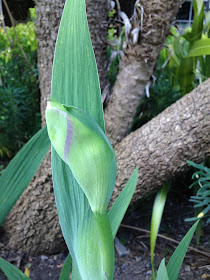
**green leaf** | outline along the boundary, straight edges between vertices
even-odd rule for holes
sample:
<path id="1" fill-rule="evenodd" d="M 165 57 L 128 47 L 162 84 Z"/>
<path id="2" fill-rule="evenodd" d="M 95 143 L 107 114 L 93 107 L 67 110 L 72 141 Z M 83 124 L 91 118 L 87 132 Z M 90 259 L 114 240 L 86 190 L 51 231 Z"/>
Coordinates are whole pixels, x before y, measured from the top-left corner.
<path id="1" fill-rule="evenodd" d="M 68 106 L 74 106 L 80 108 L 94 118 L 94 119 L 105 132 L 105 128 L 103 116 L 103 108 L 101 100 L 101 95 L 96 64 L 89 33 L 85 7 L 85 0 L 67 0 L 64 9 L 61 21 L 57 39 L 54 59 L 53 68 L 52 84 L 51 97 L 59 102 Z"/>
<path id="2" fill-rule="evenodd" d="M 200 71 L 196 73 L 198 73 L 198 78 L 202 79 L 203 82 L 205 79 L 205 75 L 207 66 L 206 64 L 206 60 L 204 56 L 199 56 L 197 59 L 199 63 L 199 65 Z"/>
<path id="3" fill-rule="evenodd" d="M 71 263 L 71 255 L 69 254 L 66 259 L 60 275 L 59 280 L 69 280 L 70 275 Z"/>
<path id="4" fill-rule="evenodd" d="M 77 276 L 71 280 L 84 279 L 104 279 L 103 272 L 99 238 L 96 222 L 86 197 L 71 173 L 69 168 L 57 155 L 57 154 L 53 148 L 52 150 L 53 168 L 53 177 L 54 189 L 59 218 L 63 235 L 72 258 L 72 274 Z M 73 271 L 77 268 L 77 272 Z"/>
<path id="5" fill-rule="evenodd" d="M 170 280 L 177 280 L 181 266 L 188 248 L 192 238 L 197 226 L 199 221 L 197 221 L 190 229 L 181 241 L 170 259 L 169 264 L 168 262 L 167 269 L 168 275 Z"/>
<path id="6" fill-rule="evenodd" d="M 72 275 L 71 280 L 84 280 L 80 277 L 82 276 L 80 275 L 78 267 L 76 263 L 74 262 L 72 262 Z"/>
<path id="7" fill-rule="evenodd" d="M 209 39 L 210 32 L 209 34 L 210 28 L 210 11 L 206 12 L 205 13 L 205 24 L 206 34 Z"/>
<path id="8" fill-rule="evenodd" d="M 155 274 L 153 262 L 154 257 L 154 253 L 157 236 L 159 229 L 161 221 L 164 208 L 167 195 L 170 184 L 168 183 L 166 183 L 158 193 L 156 196 L 153 208 L 151 223 L 150 241 L 150 245 L 151 261 L 152 269 L 153 279 L 155 279 Z"/>
<path id="9" fill-rule="evenodd" d="M 192 57 L 187 57 L 183 58 L 180 65 L 178 69 L 178 75 L 181 91 L 182 89 L 182 95 L 184 95 L 190 92 L 194 87 L 194 76 L 195 78 L 194 69 L 194 61 Z"/>
<path id="10" fill-rule="evenodd" d="M 202 0 L 193 0 L 194 16 L 193 22 L 192 25 L 192 29 L 190 43 L 192 44 L 196 41 L 200 39 L 202 34 L 203 28 L 203 23 L 205 14 L 204 11 L 204 1 Z"/>
<path id="11" fill-rule="evenodd" d="M 210 76 L 210 55 L 207 55 L 205 58 L 205 73 L 201 73 L 206 77 L 209 78 Z"/>
<path id="12" fill-rule="evenodd" d="M 109 215 L 110 222 L 112 231 L 113 238 L 115 237 L 120 225 L 123 218 L 131 200 L 135 190 L 138 178 L 138 168 L 136 168 L 136 169 L 123 189 L 112 206 L 108 213 Z"/>
<path id="13" fill-rule="evenodd" d="M 205 29 L 206 27 L 207 29 L 210 24 L 210 11 L 206 11 L 208 12 L 205 12 Z"/>
<path id="14" fill-rule="evenodd" d="M 86 13 L 85 0 L 66 0 L 57 40 L 53 68 L 51 97 L 59 102 L 68 106 L 74 106 L 81 109 L 91 116 L 105 132 L 103 116 L 103 111 L 97 70 L 88 28 Z M 57 154 L 52 148 L 52 168 L 55 197 L 57 207 L 62 231 L 69 250 L 72 257 L 72 280 L 84 279 L 98 280 L 106 279 L 106 275 L 113 274 L 114 268 L 114 259 L 110 260 L 112 264 L 109 271 L 104 266 L 101 255 L 103 251 L 101 247 L 99 233 L 95 218 L 85 195 L 73 175 L 70 169 L 61 159 Z M 109 276 L 110 280 L 113 277 Z"/>
<path id="15" fill-rule="evenodd" d="M 209 169 L 201 164 L 197 164 L 191 161 L 187 160 L 187 163 L 195 168 L 202 170 L 205 172 L 209 171 L 207 170 Z"/>
<path id="16" fill-rule="evenodd" d="M 179 66 L 183 58 L 183 50 L 182 46 L 180 42 L 180 38 L 173 38 L 173 40 L 171 44 L 168 44 L 168 48 L 172 58 L 176 65 L 177 66 Z"/>
<path id="17" fill-rule="evenodd" d="M 7 261 L 1 258 L 0 259 L 0 267 L 1 269 L 7 277 L 9 279 L 14 280 L 12 279 L 19 280 L 29 280 L 29 278 L 21 271 L 16 267 Z"/>
<path id="18" fill-rule="evenodd" d="M 204 1 L 202 0 L 193 0 L 193 7 L 195 15 L 195 16 L 199 16 L 202 12 L 202 11 L 204 8 Z"/>
<path id="19" fill-rule="evenodd" d="M 189 28 L 183 32 L 185 33 L 180 36 L 182 37 L 189 42 L 191 41 L 192 33 L 192 28 Z"/>
<path id="20" fill-rule="evenodd" d="M 196 237 L 196 241 L 197 247 L 199 245 L 200 241 L 200 239 L 202 231 L 202 221 L 201 218 L 196 229 L 196 233 L 195 231 Z"/>
<path id="21" fill-rule="evenodd" d="M 46 154 L 50 147 L 50 142 L 47 133 L 46 127 L 44 127 L 33 136 L 24 146 L 11 161 L 0 177 L 0 226 L 8 214 L 30 182 L 33 177 Z"/>
<path id="22" fill-rule="evenodd" d="M 169 280 L 169 279 L 165 263 L 165 257 L 161 262 L 157 272 L 157 276 L 156 280 Z"/>
<path id="23" fill-rule="evenodd" d="M 210 55 L 210 39 L 202 39 L 197 41 L 192 45 L 192 46 L 189 52 L 186 57 L 192 57 L 197 56 Z"/>
<path id="24" fill-rule="evenodd" d="M 187 31 L 186 33 L 181 36 L 186 39 L 190 44 L 191 45 L 202 37 L 203 26 L 204 16 L 205 16 L 204 9 L 204 1 L 202 0 L 193 0 L 194 17 L 191 30 Z"/>

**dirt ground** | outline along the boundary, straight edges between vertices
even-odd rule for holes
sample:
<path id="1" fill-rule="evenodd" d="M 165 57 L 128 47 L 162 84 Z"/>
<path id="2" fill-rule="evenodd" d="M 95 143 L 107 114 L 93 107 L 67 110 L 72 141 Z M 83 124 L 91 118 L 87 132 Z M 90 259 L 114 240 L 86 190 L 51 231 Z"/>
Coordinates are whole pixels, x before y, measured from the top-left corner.
<path id="1" fill-rule="evenodd" d="M 124 219 L 117 235 L 118 240 L 124 245 L 126 255 L 120 256 L 116 251 L 116 257 L 115 280 L 147 280 L 151 279 L 150 253 L 149 244 L 149 234 L 143 230 L 149 230 L 150 226 L 151 211 L 153 203 L 154 197 L 150 197 L 144 201 L 130 208 Z M 170 241 L 164 238 L 158 238 L 155 253 L 155 264 L 157 268 L 161 260 L 164 256 L 167 262 L 177 245 L 174 241 L 180 241 L 191 225 L 183 220 L 193 215 L 193 209 L 192 204 L 188 202 L 189 194 L 180 194 L 179 190 L 169 192 L 161 225 L 160 233 L 174 240 Z M 30 280 L 58 280 L 60 272 L 63 266 L 66 257 L 68 253 L 64 252 L 54 255 L 44 255 L 36 257 L 32 257 L 20 251 L 8 250 L 4 241 L 4 236 L 0 236 L 0 256 L 9 261 L 24 271 L 27 266 L 30 267 Z M 210 242 L 209 240 L 210 228 L 204 221 L 202 227 L 201 241 L 199 246 L 196 245 L 195 236 L 191 243 L 192 249 L 188 250 L 186 257 L 182 266 L 179 279 L 186 280 L 210 279 Z M 8 279 L 0 273 L 0 280 Z"/>

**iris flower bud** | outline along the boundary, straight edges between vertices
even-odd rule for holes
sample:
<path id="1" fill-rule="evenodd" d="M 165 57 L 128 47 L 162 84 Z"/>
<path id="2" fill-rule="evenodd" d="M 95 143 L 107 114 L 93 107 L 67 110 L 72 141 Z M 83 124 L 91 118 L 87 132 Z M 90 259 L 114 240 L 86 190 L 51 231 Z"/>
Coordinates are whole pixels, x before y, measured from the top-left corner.
<path id="1" fill-rule="evenodd" d="M 54 148 L 58 154 L 69 166 L 75 178 L 83 190 L 90 204 L 92 211 L 95 212 L 102 213 L 106 211 L 114 187 L 116 176 L 116 158 L 112 147 L 107 137 L 96 121 L 83 111 L 75 107 L 68 107 L 54 100 L 49 99 L 46 111 L 46 120 L 49 137 Z"/>

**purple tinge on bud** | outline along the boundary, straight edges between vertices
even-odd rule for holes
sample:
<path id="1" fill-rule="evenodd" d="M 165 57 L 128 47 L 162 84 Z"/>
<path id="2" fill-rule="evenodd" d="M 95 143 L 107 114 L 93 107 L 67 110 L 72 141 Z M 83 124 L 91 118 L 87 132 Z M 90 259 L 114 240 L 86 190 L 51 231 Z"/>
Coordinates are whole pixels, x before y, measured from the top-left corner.
<path id="1" fill-rule="evenodd" d="M 67 131 L 65 143 L 64 156 L 66 163 L 68 160 L 68 153 L 70 145 L 71 135 L 71 126 L 70 122 L 68 118 L 68 115 L 66 115 L 67 127 Z"/>

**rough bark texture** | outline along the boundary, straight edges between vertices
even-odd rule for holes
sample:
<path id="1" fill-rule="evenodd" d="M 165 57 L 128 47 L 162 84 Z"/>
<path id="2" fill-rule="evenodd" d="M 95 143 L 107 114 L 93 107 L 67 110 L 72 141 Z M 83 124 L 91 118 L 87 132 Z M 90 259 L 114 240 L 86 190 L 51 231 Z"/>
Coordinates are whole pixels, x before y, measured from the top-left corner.
<path id="1" fill-rule="evenodd" d="M 185 160 L 201 162 L 210 155 L 210 78 L 207 81 L 178 101 L 169 107 L 156 117 L 139 129 L 130 134 L 121 141 L 115 148 L 118 170 L 116 185 L 112 200 L 113 202 L 136 167 L 138 165 L 139 171 L 138 185 L 134 195 L 133 200 L 134 201 L 143 197 L 160 186 L 169 179 L 174 177 L 180 172 L 186 172 L 189 167 Z"/>
<path id="2" fill-rule="evenodd" d="M 63 0 L 47 1 L 37 0 L 36 3 L 37 20 L 36 23 L 36 32 L 38 44 L 38 60 L 39 72 L 41 95 L 41 100 L 40 98 L 41 105 L 42 125 L 45 126 L 45 111 L 47 99 L 50 97 L 51 85 L 51 79 L 53 60 L 54 51 L 57 34 L 62 13 L 65 1 Z"/>
<path id="3" fill-rule="evenodd" d="M 62 250 L 65 246 L 60 228 L 55 205 L 52 183 L 50 155 L 48 154 L 29 186 L 10 213 L 5 222 L 4 227 L 7 232 L 7 236 L 10 238 L 8 246 L 13 247 L 20 248 L 32 254 L 36 254 L 51 253 Z M 46 101 L 50 94 L 52 66 L 55 42 L 65 0 L 36 0 L 37 19 L 36 26 L 37 30 L 38 50 L 39 73 L 41 93 L 41 105 L 42 123 L 45 124 L 45 113 Z M 86 0 L 87 8 L 88 22 L 99 71 L 100 81 L 103 89 L 106 83 L 105 74 L 106 76 L 106 57 L 107 15 L 108 11 L 107 0 Z"/>
<path id="4" fill-rule="evenodd" d="M 105 111 L 106 132 L 108 137 L 113 145 L 121 141 L 129 132 L 141 97 L 143 96 L 145 87 L 150 78 L 153 73 L 156 62 L 160 51 L 163 46 L 165 39 L 168 34 L 171 23 L 177 13 L 180 2 L 179 0 L 152 0 L 150 1 L 140 1 L 141 5 L 136 7 L 132 21 L 132 28 L 128 36 L 127 46 L 124 50 L 125 55 L 121 62 L 120 70 L 116 82 L 109 100 L 108 106 Z M 139 38 L 136 44 L 133 41 L 133 37 L 131 33 L 135 28 L 139 28 Z"/>

